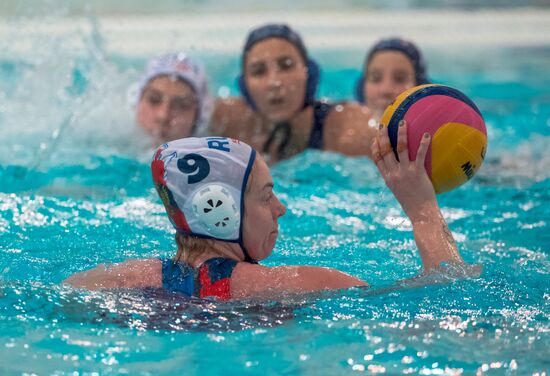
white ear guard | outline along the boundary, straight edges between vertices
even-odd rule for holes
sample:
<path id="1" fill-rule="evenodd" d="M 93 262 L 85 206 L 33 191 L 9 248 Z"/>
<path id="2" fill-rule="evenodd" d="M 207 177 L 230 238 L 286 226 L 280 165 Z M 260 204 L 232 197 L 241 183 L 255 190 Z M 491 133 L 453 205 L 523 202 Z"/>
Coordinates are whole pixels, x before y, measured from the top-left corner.
<path id="1" fill-rule="evenodd" d="M 235 199 L 226 188 L 219 184 L 210 184 L 204 186 L 193 195 L 192 200 L 193 211 L 199 222 L 203 225 L 210 236 L 217 237 L 227 237 L 239 231 L 240 221 L 240 214 Z"/>

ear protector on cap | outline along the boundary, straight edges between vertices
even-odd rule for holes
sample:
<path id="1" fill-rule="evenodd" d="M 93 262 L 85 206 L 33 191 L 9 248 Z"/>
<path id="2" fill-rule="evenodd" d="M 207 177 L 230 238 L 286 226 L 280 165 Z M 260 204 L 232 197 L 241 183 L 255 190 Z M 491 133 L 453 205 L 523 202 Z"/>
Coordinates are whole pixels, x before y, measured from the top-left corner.
<path id="1" fill-rule="evenodd" d="M 153 180 L 171 222 L 179 233 L 198 237 L 215 239 L 239 244 L 245 256 L 245 261 L 254 262 L 244 245 L 243 236 L 244 198 L 247 183 L 254 163 L 256 152 L 247 144 L 237 140 L 221 137 L 207 137 L 203 138 L 187 138 L 171 141 L 163 145 L 155 152 L 151 165 Z"/>
<path id="2" fill-rule="evenodd" d="M 303 108 L 304 108 L 314 103 L 319 82 L 320 76 L 320 69 L 318 64 L 312 59 L 308 59 L 307 62 L 308 76 L 306 84 L 306 88 Z M 258 110 L 247 88 L 246 83 L 244 72 L 239 75 L 237 83 L 242 96 L 249 105 L 253 110 Z"/>
<path id="3" fill-rule="evenodd" d="M 231 194 L 228 189 L 219 184 L 209 184 L 200 188 L 192 197 L 192 204 L 193 210 L 198 220 L 204 225 L 210 236 L 217 237 L 227 237 L 239 229 L 240 223 L 240 219 L 239 210 L 237 206 L 235 198 Z"/>

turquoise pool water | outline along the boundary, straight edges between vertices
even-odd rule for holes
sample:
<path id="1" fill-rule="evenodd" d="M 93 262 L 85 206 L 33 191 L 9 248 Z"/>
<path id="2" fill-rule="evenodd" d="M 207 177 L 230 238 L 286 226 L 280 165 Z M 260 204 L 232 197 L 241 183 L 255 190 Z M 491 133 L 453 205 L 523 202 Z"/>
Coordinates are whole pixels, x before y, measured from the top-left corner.
<path id="1" fill-rule="evenodd" d="M 427 46 L 433 80 L 460 88 L 476 102 L 487 120 L 489 148 L 485 165 L 469 184 L 439 197 L 440 205 L 466 261 L 484 265 L 480 278 L 455 280 L 440 278 L 425 286 L 399 286 L 395 282 L 416 275 L 420 265 L 408 222 L 368 160 L 310 151 L 273 167 L 277 192 L 290 210 L 281 221 L 281 236 L 267 265 L 310 264 L 334 267 L 367 280 L 373 288 L 286 299 L 281 302 L 204 303 L 151 292 L 84 293 L 60 286 L 59 282 L 72 273 L 103 263 L 138 257 L 168 257 L 174 252 L 172 231 L 150 182 L 148 149 L 133 128 L 126 93 L 146 57 L 104 52 L 101 31 L 65 34 L 49 39 L 37 33 L 32 36 L 32 52 L 22 53 L 3 41 L 0 58 L 0 321 L 0 374 L 9 374 L 241 374 L 351 374 L 357 372 L 392 374 L 541 374 L 549 371 L 550 159 L 547 152 L 550 139 L 550 44 L 473 48 L 464 54 L 445 47 Z M 336 99 L 349 98 L 363 53 L 353 48 L 335 49 L 329 46 L 312 51 L 324 67 L 321 95 Z M 233 93 L 238 54 L 202 51 L 212 77 L 212 92 Z M 74 52 L 71 47 L 77 42 L 87 48 Z"/>

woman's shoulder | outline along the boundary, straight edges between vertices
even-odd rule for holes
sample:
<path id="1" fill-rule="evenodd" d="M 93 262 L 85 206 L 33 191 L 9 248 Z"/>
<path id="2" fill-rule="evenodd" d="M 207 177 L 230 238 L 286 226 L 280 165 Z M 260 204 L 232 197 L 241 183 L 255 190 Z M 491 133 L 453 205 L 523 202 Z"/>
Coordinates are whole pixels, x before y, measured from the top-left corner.
<path id="1" fill-rule="evenodd" d="M 150 258 L 146 259 L 130 259 L 118 264 L 114 264 L 111 268 L 113 273 L 124 273 L 127 277 L 128 283 L 137 287 L 153 285 L 158 285 L 159 278 L 162 274 L 162 259 L 156 258 Z"/>
<path id="2" fill-rule="evenodd" d="M 218 98 L 215 103 L 210 125 L 210 130 L 212 134 L 230 137 L 235 137 L 234 133 L 237 131 L 242 130 L 243 124 L 255 121 L 256 117 L 255 113 L 241 97 L 230 97 L 226 98 Z"/>
<path id="3" fill-rule="evenodd" d="M 236 266 L 231 279 L 231 294 L 233 298 L 259 297 L 272 298 L 287 294 L 302 293 L 306 293 L 324 290 L 345 288 L 367 285 L 363 281 L 332 268 L 313 266 L 282 266 L 270 267 L 243 262 L 239 262 Z"/>
<path id="4" fill-rule="evenodd" d="M 101 264 L 92 269 L 74 274 L 62 282 L 76 287 L 85 288 L 93 290 L 97 289 L 114 288 L 129 288 L 158 287 L 161 285 L 162 275 L 162 261 L 159 259 L 132 259 L 114 264 Z"/>
<path id="5" fill-rule="evenodd" d="M 326 150 L 339 152 L 346 155 L 355 156 L 365 155 L 370 157 L 370 149 L 372 141 L 377 133 L 377 127 L 373 119 L 371 110 L 367 107 L 356 102 L 344 102 L 335 104 L 327 116 L 324 132 L 324 149 Z"/>
<path id="6" fill-rule="evenodd" d="M 372 118 L 372 112 L 368 107 L 357 102 L 349 101 L 351 102 L 344 102 L 334 103 L 331 108 L 331 110 L 327 116 L 327 120 L 333 128 L 339 126 L 342 127 L 347 128 L 355 126 L 361 126 Z"/>

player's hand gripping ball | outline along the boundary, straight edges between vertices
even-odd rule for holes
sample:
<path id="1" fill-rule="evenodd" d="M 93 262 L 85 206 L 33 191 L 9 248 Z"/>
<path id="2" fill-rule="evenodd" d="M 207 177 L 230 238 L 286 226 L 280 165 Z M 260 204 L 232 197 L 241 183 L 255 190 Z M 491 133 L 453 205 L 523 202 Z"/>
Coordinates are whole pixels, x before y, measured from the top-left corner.
<path id="1" fill-rule="evenodd" d="M 430 133 L 431 137 L 431 143 L 426 156 L 425 167 L 437 193 L 449 191 L 463 184 L 471 178 L 481 166 L 485 156 L 487 145 L 487 136 L 486 127 L 482 116 L 476 105 L 465 95 L 459 91 L 450 87 L 442 85 L 429 84 L 414 87 L 400 94 L 391 105 L 387 107 L 382 117 L 381 122 L 388 130 L 391 145 L 395 153 L 397 147 L 398 127 L 399 121 L 403 119 L 407 122 L 407 130 L 409 156 L 410 160 L 415 160 L 418 147 L 425 132 Z"/>

